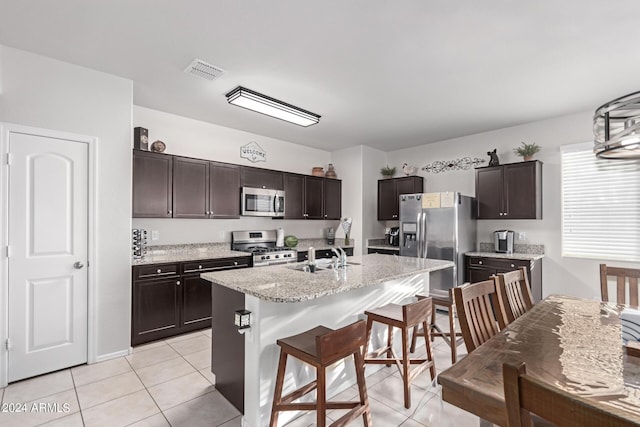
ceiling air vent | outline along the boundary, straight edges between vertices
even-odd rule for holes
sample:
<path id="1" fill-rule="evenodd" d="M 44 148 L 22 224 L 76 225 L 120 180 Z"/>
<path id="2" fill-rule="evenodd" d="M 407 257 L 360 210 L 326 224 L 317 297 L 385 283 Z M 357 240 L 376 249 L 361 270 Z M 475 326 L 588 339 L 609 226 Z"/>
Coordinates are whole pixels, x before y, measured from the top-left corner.
<path id="1" fill-rule="evenodd" d="M 196 59 L 185 69 L 185 73 L 191 74 L 208 80 L 213 80 L 217 78 L 222 75 L 225 71 L 222 69 L 198 59 Z"/>

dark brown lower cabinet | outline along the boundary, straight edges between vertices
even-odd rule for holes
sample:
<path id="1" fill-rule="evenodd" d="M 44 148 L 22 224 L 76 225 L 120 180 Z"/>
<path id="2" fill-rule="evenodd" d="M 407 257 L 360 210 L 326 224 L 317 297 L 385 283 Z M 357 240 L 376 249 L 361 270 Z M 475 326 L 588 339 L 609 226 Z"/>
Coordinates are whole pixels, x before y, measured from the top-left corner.
<path id="1" fill-rule="evenodd" d="M 132 270 L 132 333 L 131 342 L 133 346 L 200 329 L 211 327 L 212 305 L 211 282 L 200 278 L 200 273 L 233 269 L 246 268 L 251 266 L 251 257 L 228 258 L 190 261 L 178 263 L 134 266 Z"/>
<path id="2" fill-rule="evenodd" d="M 472 283 L 488 280 L 492 275 L 509 272 L 517 269 L 520 267 L 526 267 L 529 281 L 534 302 L 539 302 L 542 298 L 542 260 L 527 260 L 507 258 L 479 257 L 477 256 L 465 256 L 466 266 L 466 281 Z"/>
<path id="3" fill-rule="evenodd" d="M 316 259 L 320 259 L 331 258 L 337 255 L 330 249 L 317 249 L 316 252 Z M 298 258 L 298 262 L 304 261 L 308 259 L 308 251 L 297 251 Z M 353 247 L 349 248 L 344 248 L 344 250 L 348 256 L 353 256 Z"/>
<path id="4" fill-rule="evenodd" d="M 376 254 L 395 255 L 399 255 L 399 250 L 388 249 L 368 248 L 367 253 L 370 254 Z"/>

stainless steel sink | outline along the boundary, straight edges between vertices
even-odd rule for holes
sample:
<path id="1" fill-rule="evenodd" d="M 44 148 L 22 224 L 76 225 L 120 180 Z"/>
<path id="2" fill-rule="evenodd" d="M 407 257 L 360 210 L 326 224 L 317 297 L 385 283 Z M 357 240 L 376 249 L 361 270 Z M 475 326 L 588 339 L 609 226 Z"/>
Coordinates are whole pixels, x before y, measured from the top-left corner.
<path id="1" fill-rule="evenodd" d="M 315 270 L 316 272 L 328 270 L 333 270 L 333 260 L 327 259 L 316 260 Z M 297 271 L 310 272 L 309 264 L 297 264 L 295 265 L 290 265 L 286 267 Z M 360 265 L 359 263 L 351 262 L 347 262 L 347 265 L 341 268 L 349 267 L 355 265 Z"/>

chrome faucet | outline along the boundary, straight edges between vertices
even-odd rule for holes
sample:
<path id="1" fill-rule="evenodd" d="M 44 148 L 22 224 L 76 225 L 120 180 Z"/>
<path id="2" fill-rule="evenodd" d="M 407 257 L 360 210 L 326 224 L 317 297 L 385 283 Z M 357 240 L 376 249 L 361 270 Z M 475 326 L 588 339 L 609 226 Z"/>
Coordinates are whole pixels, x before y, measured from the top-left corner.
<path id="1" fill-rule="evenodd" d="M 334 268 L 343 268 L 347 266 L 347 256 L 345 251 L 340 247 L 332 247 L 331 250 L 337 255 L 337 259 L 336 259 L 334 264 Z"/>

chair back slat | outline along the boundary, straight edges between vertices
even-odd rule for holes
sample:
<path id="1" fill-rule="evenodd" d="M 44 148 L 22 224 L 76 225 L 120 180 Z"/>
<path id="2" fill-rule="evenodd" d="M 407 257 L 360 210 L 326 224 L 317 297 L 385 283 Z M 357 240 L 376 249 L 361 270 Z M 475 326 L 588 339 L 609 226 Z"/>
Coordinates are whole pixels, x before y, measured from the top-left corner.
<path id="1" fill-rule="evenodd" d="M 318 356 L 322 363 L 326 363 L 332 360 L 340 360 L 347 356 L 356 352 L 360 352 L 366 341 L 366 323 L 363 319 L 341 328 L 316 337 L 316 348 Z"/>
<path id="2" fill-rule="evenodd" d="M 520 267 L 519 269 L 511 272 L 498 274 L 497 279 L 497 288 L 496 292 L 499 303 L 499 310 L 502 315 L 497 317 L 501 328 L 503 328 L 524 314 L 533 307 L 534 304 L 528 279 L 527 271 L 525 267 Z"/>
<path id="3" fill-rule="evenodd" d="M 498 333 L 499 329 L 494 309 L 498 304 L 495 291 L 496 287 L 494 279 L 472 284 L 467 284 L 453 289 L 454 297 L 460 323 L 460 326 L 467 350 L 470 354 L 476 348 Z"/>
<path id="4" fill-rule="evenodd" d="M 610 277 L 616 277 L 615 288 L 616 293 L 615 298 L 616 303 L 621 304 L 628 304 L 634 306 L 638 306 L 638 279 L 640 276 L 640 269 L 616 267 L 611 267 L 604 264 L 600 264 L 600 273 L 601 295 L 603 301 L 609 301 L 609 295 L 608 290 Z M 629 297 L 627 300 L 627 293 Z"/>
<path id="5" fill-rule="evenodd" d="M 424 321 L 424 319 L 431 319 L 432 313 L 432 300 L 431 296 L 426 298 L 422 298 L 417 301 L 403 306 L 403 321 L 410 327 L 415 326 Z"/>
<path id="6" fill-rule="evenodd" d="M 531 427 L 531 413 L 532 413 L 560 427 L 623 427 L 640 426 L 640 418 L 606 403 L 587 399 L 581 396 L 564 391 L 527 374 L 525 363 L 504 363 L 503 368 L 503 380 L 505 400 L 507 411 L 507 427 Z"/>

